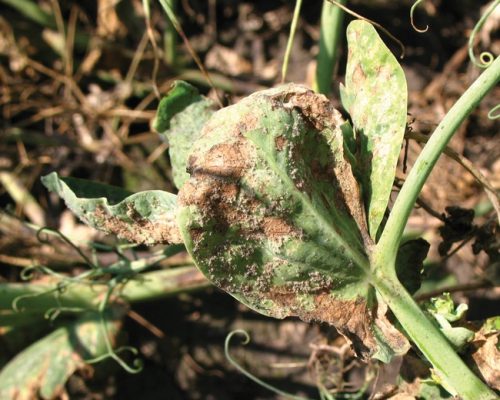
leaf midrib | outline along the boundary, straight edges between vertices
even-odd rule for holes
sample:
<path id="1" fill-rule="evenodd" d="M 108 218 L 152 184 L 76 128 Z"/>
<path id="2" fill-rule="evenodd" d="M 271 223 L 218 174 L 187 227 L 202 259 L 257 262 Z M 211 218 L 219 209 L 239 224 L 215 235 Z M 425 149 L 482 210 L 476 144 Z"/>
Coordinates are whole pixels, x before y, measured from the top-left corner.
<path id="1" fill-rule="evenodd" d="M 301 203 L 305 205 L 324 229 L 329 233 L 339 246 L 343 246 L 351 259 L 355 262 L 356 265 L 362 269 L 365 274 L 369 274 L 370 270 L 368 260 L 356 250 L 336 232 L 334 228 L 313 205 L 309 198 L 298 189 L 288 175 L 277 165 L 273 155 L 268 152 L 249 136 L 247 136 L 258 150 L 263 154 L 264 159 L 273 171 L 285 184 L 293 195 L 297 197 Z M 275 150 L 273 147 L 273 153 Z"/>

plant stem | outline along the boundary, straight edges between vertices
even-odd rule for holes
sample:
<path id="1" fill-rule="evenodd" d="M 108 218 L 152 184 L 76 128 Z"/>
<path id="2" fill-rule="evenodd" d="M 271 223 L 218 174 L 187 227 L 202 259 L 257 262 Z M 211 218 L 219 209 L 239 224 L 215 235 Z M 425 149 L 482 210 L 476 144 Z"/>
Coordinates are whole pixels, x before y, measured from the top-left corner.
<path id="1" fill-rule="evenodd" d="M 402 235 L 408 219 L 420 192 L 426 180 L 441 154 L 457 129 L 489 91 L 500 81 L 500 57 L 497 57 L 490 67 L 484 71 L 455 103 L 437 127 L 417 159 L 398 195 L 376 248 L 373 260 L 377 267 L 387 271 L 393 268 Z"/>
<path id="2" fill-rule="evenodd" d="M 108 289 L 108 285 L 96 283 L 92 285 L 88 282 L 75 283 L 68 286 L 60 296 L 56 297 L 54 290 L 59 279 L 42 283 L 12 283 L 0 284 L 0 310 L 12 310 L 12 303 L 18 297 L 23 296 L 18 305 L 21 312 L 36 313 L 43 313 L 52 308 L 69 307 L 91 309 L 97 309 Z M 171 269 L 152 272 L 139 275 L 138 279 L 129 281 L 121 290 L 117 289 L 113 294 L 122 298 L 131 303 L 150 300 L 155 300 L 175 295 L 181 292 L 186 292 L 210 286 L 210 284 L 195 267 L 181 267 Z"/>
<path id="3" fill-rule="evenodd" d="M 164 40 L 165 62 L 174 69 L 176 67 L 177 59 L 177 33 L 173 24 L 170 20 L 169 20 L 165 30 L 164 36 Z M 175 14 L 177 7 L 177 0 L 167 0 L 168 4 Z"/>
<path id="4" fill-rule="evenodd" d="M 496 85 L 500 78 L 500 56 L 486 69 L 452 107 L 438 126 L 419 156 L 408 176 L 397 198 L 380 239 L 371 258 L 374 275 L 372 279 L 374 285 L 410 337 L 434 367 L 438 375 L 443 381 L 444 386 L 466 400 L 493 399 L 498 398 L 480 379 L 473 374 L 455 352 L 448 341 L 428 319 L 412 298 L 398 281 L 395 274 L 395 260 L 403 232 L 411 211 L 424 184 L 432 169 L 451 138 L 459 126 L 489 91 Z"/>
<path id="5" fill-rule="evenodd" d="M 343 26 L 344 12 L 337 6 L 324 0 L 322 9 L 321 20 L 321 25 L 319 45 L 319 52 L 317 58 L 317 63 L 315 79 L 313 85 L 313 89 L 317 92 L 327 95 L 331 92 L 331 84 L 335 66 L 337 59 L 337 55 L 340 39 L 343 33 L 342 26 Z M 339 3 L 345 4 L 347 0 L 340 0 Z"/>
<path id="6" fill-rule="evenodd" d="M 281 83 L 284 83 L 286 78 L 288 67 L 289 60 L 294 40 L 301 8 L 302 0 L 296 0 L 293 16 L 288 39 L 286 48 L 284 58 L 282 69 Z"/>
<path id="7" fill-rule="evenodd" d="M 485 400 L 498 398 L 467 366 L 457 354 L 448 341 L 426 316 L 413 299 L 395 277 L 389 279 L 385 275 L 384 278 L 374 278 L 374 285 L 382 297 L 412 340 L 418 347 L 435 369 L 436 374 L 442 381 L 443 387 L 448 390 L 454 392 L 453 395 L 458 395 L 465 400 Z"/>

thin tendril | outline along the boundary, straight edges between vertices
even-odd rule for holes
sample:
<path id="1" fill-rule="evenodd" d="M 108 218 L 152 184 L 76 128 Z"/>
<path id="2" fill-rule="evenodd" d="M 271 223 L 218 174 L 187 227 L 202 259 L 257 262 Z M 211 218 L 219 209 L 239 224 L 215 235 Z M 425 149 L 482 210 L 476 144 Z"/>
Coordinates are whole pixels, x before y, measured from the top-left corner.
<path id="1" fill-rule="evenodd" d="M 412 6 L 410 10 L 410 21 L 412 26 L 414 30 L 420 33 L 424 33 L 428 31 L 429 27 L 429 25 L 425 25 L 427 26 L 423 29 L 417 27 L 414 22 L 414 13 L 417 6 L 425 0 L 417 0 Z"/>
<path id="2" fill-rule="evenodd" d="M 293 16 L 290 28 L 290 30 L 283 62 L 282 70 L 281 83 L 284 83 L 286 78 L 288 67 L 289 60 L 294 40 L 297 27 L 298 20 L 300 15 L 300 11 L 302 3 L 302 0 L 296 0 Z"/>
<path id="3" fill-rule="evenodd" d="M 481 17 L 474 27 L 472 31 L 469 39 L 468 48 L 469 57 L 472 63 L 476 66 L 480 68 L 486 68 L 490 66 L 494 59 L 494 55 L 490 52 L 485 52 L 481 53 L 479 57 L 479 62 L 476 58 L 474 54 L 474 44 L 476 35 L 482 27 L 487 18 L 492 14 L 496 7 L 500 4 L 500 0 L 495 0 Z"/>
<path id="4" fill-rule="evenodd" d="M 46 227 L 42 227 L 36 232 L 36 236 L 40 243 L 45 244 L 49 244 L 49 240 L 42 238 L 41 234 L 44 232 L 57 235 L 58 236 L 78 253 L 85 262 L 94 269 L 98 268 L 81 250 L 78 246 L 77 246 L 66 236 L 58 230 L 52 228 Z"/>
<path id="5" fill-rule="evenodd" d="M 250 335 L 244 330 L 238 329 L 230 332 L 226 337 L 224 344 L 224 350 L 225 356 L 230 363 L 232 365 L 240 372 L 248 378 L 255 382 L 259 385 L 279 395 L 295 400 L 311 400 L 308 398 L 293 395 L 289 393 L 283 391 L 263 381 L 249 372 L 245 369 L 235 360 L 234 360 L 230 354 L 229 348 L 231 340 L 235 335 L 239 335 L 245 337 L 241 343 L 241 344 L 245 345 L 250 342 Z"/>
<path id="6" fill-rule="evenodd" d="M 393 35 L 385 28 L 376 22 L 365 17 L 351 10 L 342 4 L 337 2 L 336 0 L 326 0 L 340 8 L 345 12 L 355 17 L 370 23 L 379 29 L 383 32 L 400 46 L 401 52 L 400 59 L 404 58 L 405 52 L 405 48 L 402 42 Z"/>
<path id="7" fill-rule="evenodd" d="M 123 369 L 132 374 L 141 372 L 143 368 L 143 364 L 141 360 L 137 358 L 133 362 L 133 366 L 128 365 L 122 358 L 118 356 L 118 352 L 129 351 L 135 355 L 139 354 L 138 353 L 137 349 L 129 346 L 123 346 L 115 350 L 112 347 L 108 334 L 107 322 L 104 314 L 112 294 L 117 284 L 116 278 L 114 278 L 109 281 L 107 290 L 104 298 L 99 305 L 99 314 L 101 334 L 103 336 L 106 349 L 106 353 L 94 359 L 86 360 L 87 363 L 94 363 L 109 357 L 115 360 Z"/>
<path id="8" fill-rule="evenodd" d="M 44 318 L 52 322 L 63 312 L 74 313 L 79 313 L 87 311 L 83 308 L 77 307 L 64 307 L 61 306 L 57 307 L 49 308 L 44 314 Z"/>
<path id="9" fill-rule="evenodd" d="M 21 312 L 21 310 L 18 305 L 20 301 L 31 298 L 35 298 L 41 296 L 53 293 L 58 291 L 59 290 L 57 287 L 42 292 L 36 293 L 31 293 L 19 296 L 12 300 L 12 309 L 16 312 Z"/>
<path id="10" fill-rule="evenodd" d="M 498 112 L 500 109 L 500 104 L 498 104 L 490 110 L 488 114 L 488 118 L 492 120 L 494 120 L 500 118 L 500 113 L 498 113 Z M 495 114 L 496 111 L 497 113 Z"/>

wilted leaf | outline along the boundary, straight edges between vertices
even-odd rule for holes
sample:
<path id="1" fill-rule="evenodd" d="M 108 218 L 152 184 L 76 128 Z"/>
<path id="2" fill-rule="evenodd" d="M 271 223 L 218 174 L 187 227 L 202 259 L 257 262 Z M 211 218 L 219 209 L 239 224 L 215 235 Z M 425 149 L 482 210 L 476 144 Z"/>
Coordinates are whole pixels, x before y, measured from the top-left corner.
<path id="1" fill-rule="evenodd" d="M 264 314 L 278 318 L 297 316 L 307 321 L 316 320 L 331 324 L 352 341 L 361 357 L 377 356 L 386 360 L 389 353 L 401 353 L 407 349 L 407 340 L 385 319 L 385 310 L 377 304 L 373 287 L 368 283 L 369 265 L 365 247 L 370 245 L 359 188 L 345 155 L 341 127 L 345 122 L 324 96 L 315 94 L 306 88 L 290 84 L 279 88 L 255 93 L 239 103 L 216 112 L 205 126 L 189 157 L 188 169 L 191 176 L 179 193 L 179 223 L 185 243 L 200 269 L 217 285 L 250 307 Z"/>
<path id="2" fill-rule="evenodd" d="M 500 390 L 500 317 L 496 316 L 488 319 L 479 330 L 475 335 L 471 345 L 472 349 L 471 356 L 475 364 L 476 369 L 480 372 L 481 377 L 487 382 L 489 386 L 497 390 Z"/>
<path id="3" fill-rule="evenodd" d="M 398 62 L 380 38 L 373 26 L 367 22 L 358 20 L 350 23 L 347 30 L 347 36 L 349 48 L 345 82 L 345 87 L 341 87 L 341 96 L 343 105 L 352 118 L 358 147 L 358 155 L 364 192 L 364 197 L 368 212 L 369 231 L 372 238 L 376 237 L 387 206 L 394 179 L 396 166 L 402 143 L 406 124 L 407 102 L 407 88 L 404 73 Z"/>
<path id="4" fill-rule="evenodd" d="M 396 260 L 396 270 L 398 278 L 410 294 L 414 294 L 421 286 L 421 272 L 423 268 L 423 263 L 430 247 L 429 243 L 423 239 L 418 239 L 412 240 L 406 242 L 399 248 Z"/>
<path id="5" fill-rule="evenodd" d="M 66 381 L 75 371 L 84 367 L 86 359 L 94 358 L 105 353 L 106 349 L 102 330 L 97 313 L 87 313 L 74 323 L 57 329 L 42 339 L 36 342 L 17 355 L 0 373 L 0 399 L 30 400 L 36 398 L 51 399 L 62 393 Z M 114 308 L 106 314 L 108 334 L 111 338 L 117 333 L 124 310 L 120 308 Z"/>
<path id="6" fill-rule="evenodd" d="M 180 243 L 181 239 L 176 220 L 177 210 L 177 196 L 170 193 L 158 190 L 147 191 L 131 194 L 121 189 L 89 181 L 72 178 L 59 178 L 57 173 L 52 173 L 42 178 L 42 182 L 48 189 L 57 193 L 65 202 L 68 207 L 83 221 L 94 228 L 115 234 L 132 242 L 151 245 L 157 243 Z"/>
<path id="7" fill-rule="evenodd" d="M 170 147 L 169 151 L 172 167 L 172 171 L 175 185 L 180 188 L 190 176 L 186 173 L 187 160 L 188 156 L 194 143 L 199 136 L 203 126 L 214 112 L 214 103 L 210 100 L 200 95 L 195 87 L 183 81 L 175 81 L 170 90 L 160 103 L 154 124 L 154 128 L 163 136 L 168 140 Z"/>

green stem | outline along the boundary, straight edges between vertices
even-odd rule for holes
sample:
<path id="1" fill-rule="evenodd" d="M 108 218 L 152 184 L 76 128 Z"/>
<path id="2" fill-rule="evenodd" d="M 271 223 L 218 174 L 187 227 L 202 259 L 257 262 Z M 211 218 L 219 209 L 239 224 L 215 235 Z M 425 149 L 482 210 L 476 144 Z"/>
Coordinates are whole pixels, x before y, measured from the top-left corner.
<path id="1" fill-rule="evenodd" d="M 376 266 L 390 273 L 394 265 L 401 238 L 408 219 L 419 194 L 426 180 L 441 154 L 457 129 L 489 91 L 500 81 L 500 57 L 497 57 L 490 67 L 486 69 L 455 103 L 435 130 L 413 166 L 395 202 L 377 246 L 373 259 Z"/>
<path id="2" fill-rule="evenodd" d="M 431 363 L 445 386 L 466 400 L 493 399 L 498 398 L 484 383 L 471 372 L 437 328 L 430 322 L 415 302 L 398 281 L 395 275 L 395 263 L 397 252 L 405 226 L 418 196 L 429 174 L 449 141 L 459 126 L 483 98 L 496 84 L 500 78 L 500 58 L 499 56 L 468 89 L 452 107 L 438 126 L 419 156 L 408 176 L 397 198 L 380 239 L 371 258 L 374 274 L 373 283 L 409 336 Z"/>
<path id="3" fill-rule="evenodd" d="M 331 92 L 331 84 L 335 67 L 340 39 L 343 33 L 342 26 L 343 26 L 344 12 L 337 6 L 325 0 L 323 4 L 321 19 L 321 25 L 319 45 L 319 52 L 317 58 L 317 63 L 315 80 L 312 88 L 317 92 L 327 95 Z M 340 0 L 339 3 L 345 4 L 347 0 Z"/>
<path id="4" fill-rule="evenodd" d="M 164 40 L 165 62 L 174 69 L 177 62 L 177 50 L 176 52 L 177 44 L 177 33 L 173 24 L 171 21 L 168 21 L 167 27 L 166 27 L 164 35 Z M 177 5 L 177 0 L 167 0 L 167 3 L 175 14 Z"/>
<path id="5" fill-rule="evenodd" d="M 19 309 L 28 313 L 42 313 L 53 308 L 66 307 L 92 309 L 97 309 L 108 289 L 108 285 L 98 284 L 92 285 L 88 282 L 71 284 L 57 299 L 54 292 L 47 292 L 56 288 L 57 280 L 45 283 L 12 283 L 0 284 L 0 311 L 7 311 L 12 310 L 12 303 L 17 298 L 23 296 L 23 299 L 18 302 Z M 159 299 L 175 295 L 179 293 L 200 289 L 211 285 L 195 267 L 190 266 L 152 272 L 139 275 L 137 279 L 129 281 L 121 290 L 116 290 L 115 294 L 131 303 Z"/>
<path id="6" fill-rule="evenodd" d="M 294 40 L 301 8 L 302 0 L 296 0 L 293 16 L 286 48 L 284 58 L 282 69 L 282 73 L 281 82 L 284 83 L 286 78 L 288 67 L 289 60 Z"/>
<path id="7" fill-rule="evenodd" d="M 466 400 L 478 400 L 497 399 L 496 394 L 491 390 L 472 372 L 458 355 L 447 340 L 425 315 L 397 279 L 384 277 L 385 278 L 374 279 L 374 284 L 379 293 L 388 305 L 411 339 L 418 347 L 432 365 L 437 375 L 442 381 L 443 387 Z"/>

